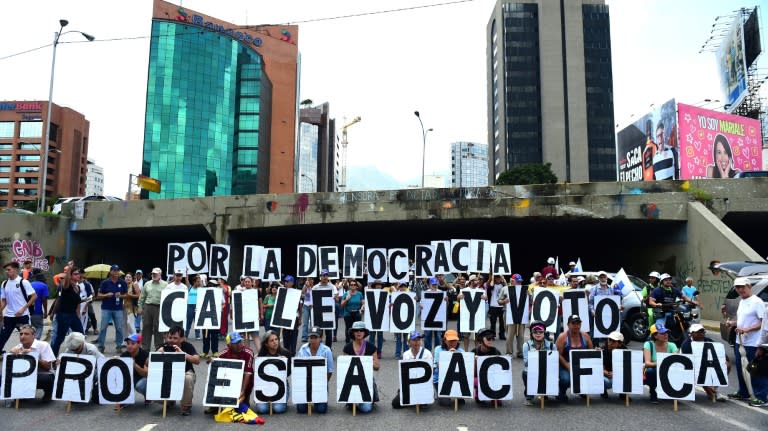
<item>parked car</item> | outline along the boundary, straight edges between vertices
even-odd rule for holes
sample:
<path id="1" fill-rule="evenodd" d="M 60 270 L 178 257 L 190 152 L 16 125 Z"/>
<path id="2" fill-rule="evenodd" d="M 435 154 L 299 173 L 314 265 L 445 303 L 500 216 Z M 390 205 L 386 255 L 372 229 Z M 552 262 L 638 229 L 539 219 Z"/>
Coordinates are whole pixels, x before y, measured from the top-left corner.
<path id="1" fill-rule="evenodd" d="M 768 177 L 768 171 L 764 171 L 760 170 L 762 171 L 747 171 L 737 172 L 734 178 L 749 178 L 764 177 Z"/>
<path id="2" fill-rule="evenodd" d="M 67 203 L 72 203 L 80 201 L 121 201 L 122 199 L 115 197 L 111 196 L 93 195 L 78 197 L 67 197 L 59 198 L 54 205 L 52 209 L 52 213 L 56 214 L 60 213 L 62 208 L 62 204 Z"/>
<path id="3" fill-rule="evenodd" d="M 767 309 L 768 307 L 768 263 L 756 261 L 736 261 L 734 262 L 721 262 L 713 263 L 709 268 L 714 272 L 721 273 L 727 276 L 733 280 L 737 277 L 748 277 L 752 286 L 752 293 L 764 301 Z M 735 342 L 735 333 L 734 328 L 724 325 L 727 319 L 735 320 L 739 303 L 741 300 L 735 289 L 732 287 L 727 294 L 721 307 L 720 335 L 723 340 L 727 340 L 732 346 Z"/>
<path id="4" fill-rule="evenodd" d="M 0 212 L 0 213 L 9 214 L 18 214 L 33 215 L 36 213 L 20 208 L 11 207 L 9 208 L 3 208 Z"/>

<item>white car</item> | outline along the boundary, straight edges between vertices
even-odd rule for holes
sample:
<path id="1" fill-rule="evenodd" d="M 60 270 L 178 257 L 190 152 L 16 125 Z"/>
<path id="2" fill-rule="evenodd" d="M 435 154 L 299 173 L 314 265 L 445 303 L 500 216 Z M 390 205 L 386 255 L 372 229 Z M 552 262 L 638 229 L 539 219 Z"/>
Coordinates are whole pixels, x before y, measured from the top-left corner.
<path id="1" fill-rule="evenodd" d="M 82 201 L 121 201 L 122 199 L 115 197 L 111 196 L 93 195 L 88 196 L 74 197 L 67 197 L 59 198 L 53 207 L 52 212 L 54 214 L 59 214 L 62 208 L 62 204 L 67 203 L 72 203 Z"/>

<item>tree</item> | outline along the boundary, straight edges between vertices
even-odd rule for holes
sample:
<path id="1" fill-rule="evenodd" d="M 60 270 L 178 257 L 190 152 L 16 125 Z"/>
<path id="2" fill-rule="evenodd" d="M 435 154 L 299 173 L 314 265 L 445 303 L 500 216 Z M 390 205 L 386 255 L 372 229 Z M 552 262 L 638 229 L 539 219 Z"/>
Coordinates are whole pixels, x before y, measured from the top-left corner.
<path id="1" fill-rule="evenodd" d="M 544 164 L 527 164 L 514 167 L 501 173 L 498 179 L 495 183 L 497 185 L 517 185 L 540 184 L 553 184 L 558 182 L 557 178 L 551 169 L 551 162 Z"/>

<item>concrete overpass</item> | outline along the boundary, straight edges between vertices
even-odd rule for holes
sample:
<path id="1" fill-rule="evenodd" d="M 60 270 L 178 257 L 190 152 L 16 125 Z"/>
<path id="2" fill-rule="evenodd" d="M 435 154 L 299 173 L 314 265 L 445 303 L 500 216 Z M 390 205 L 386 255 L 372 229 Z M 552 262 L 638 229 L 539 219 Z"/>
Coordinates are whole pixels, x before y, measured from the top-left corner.
<path id="1" fill-rule="evenodd" d="M 559 256 L 562 265 L 581 257 L 586 269 L 626 270 L 640 276 L 654 269 L 684 277 L 692 274 L 705 295 L 706 317 L 714 318 L 719 300 L 730 288 L 728 281 L 705 270 L 711 260 L 760 259 L 768 253 L 768 235 L 763 227 L 768 211 L 768 180 L 761 178 L 744 179 L 617 183 L 565 184 L 454 189 L 419 189 L 333 193 L 258 195 L 122 202 L 87 202 L 82 219 L 73 217 L 74 206 L 65 206 L 60 221 L 27 216 L 2 216 L 28 219 L 30 229 L 23 232 L 4 222 L 0 232 L 0 254 L 4 238 L 36 236 L 60 257 L 71 256 L 84 263 L 119 262 L 129 269 L 164 266 L 167 242 L 208 241 L 232 245 L 232 274 L 240 273 L 243 245 L 251 244 L 282 248 L 284 273 L 295 273 L 295 245 L 309 243 L 324 245 L 363 244 L 369 247 L 409 247 L 438 239 L 475 238 L 512 243 L 514 269 L 527 276 L 544 266 L 547 256 Z"/>

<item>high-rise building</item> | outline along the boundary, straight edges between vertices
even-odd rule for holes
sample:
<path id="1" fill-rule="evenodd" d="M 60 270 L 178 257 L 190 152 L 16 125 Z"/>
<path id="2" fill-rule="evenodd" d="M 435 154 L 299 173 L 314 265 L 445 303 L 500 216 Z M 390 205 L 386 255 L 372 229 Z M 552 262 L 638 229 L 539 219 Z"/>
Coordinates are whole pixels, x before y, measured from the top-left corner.
<path id="1" fill-rule="evenodd" d="M 72 109 L 53 104 L 51 108 L 51 123 L 48 155 L 41 161 L 41 155 L 44 150 L 45 142 L 43 134 L 46 122 L 47 101 L 10 101 L 0 103 L 0 207 L 11 207 L 24 205 L 27 201 L 39 201 L 42 172 L 41 167 L 44 162 L 47 170 L 46 179 L 46 197 L 65 196 L 83 196 L 85 189 L 86 167 L 89 139 L 89 123 L 82 114 Z"/>
<path id="2" fill-rule="evenodd" d="M 301 108 L 299 116 L 299 135 L 296 162 L 296 192 L 332 192 L 339 191 L 340 168 L 339 161 L 339 145 L 335 129 L 335 120 L 329 116 L 329 105 L 327 102 L 317 106 Z"/>
<path id="3" fill-rule="evenodd" d="M 608 6 L 601 0 L 498 0 L 487 26 L 488 107 L 489 179 L 491 184 L 504 170 L 524 164 L 551 163 L 553 171 L 561 182 L 616 181 L 610 31 Z"/>
<path id="4" fill-rule="evenodd" d="M 482 187 L 488 185 L 488 146 L 483 144 L 468 142 L 455 142 L 451 144 L 451 187 Z"/>
<path id="5" fill-rule="evenodd" d="M 102 167 L 95 164 L 94 160 L 88 159 L 87 162 L 87 168 L 85 192 L 85 196 L 100 195 L 104 195 L 104 171 Z"/>
<path id="6" fill-rule="evenodd" d="M 152 198 L 173 198 L 261 193 L 289 193 L 294 191 L 294 171 L 298 70 L 297 26 L 237 26 L 161 0 L 155 0 L 151 30 L 142 175 L 161 180 L 161 193 L 142 191 L 142 196 Z"/>

